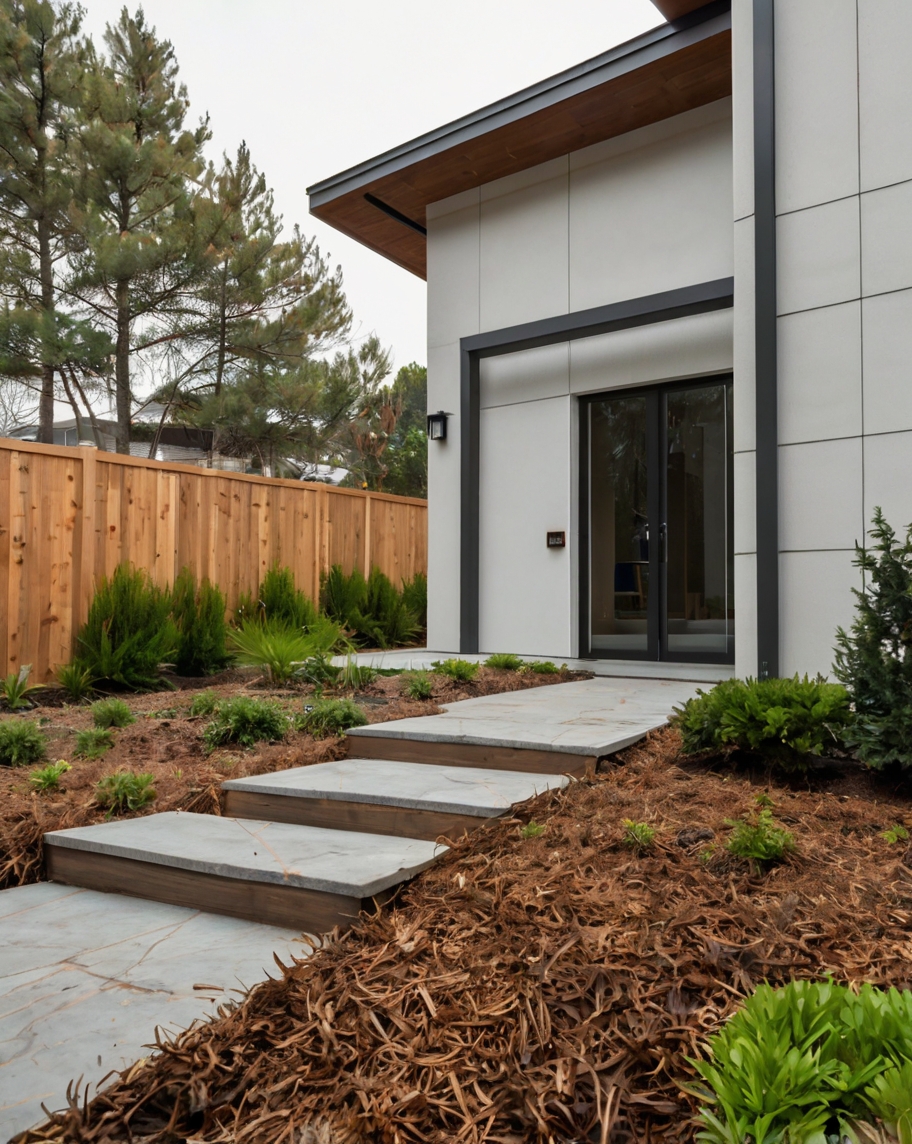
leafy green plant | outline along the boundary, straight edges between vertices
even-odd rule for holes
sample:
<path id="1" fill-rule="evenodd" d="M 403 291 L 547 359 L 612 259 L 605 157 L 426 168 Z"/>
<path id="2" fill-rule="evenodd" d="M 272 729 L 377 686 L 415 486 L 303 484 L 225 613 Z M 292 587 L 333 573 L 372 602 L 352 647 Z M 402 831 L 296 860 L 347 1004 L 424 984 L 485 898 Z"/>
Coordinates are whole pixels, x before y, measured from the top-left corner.
<path id="1" fill-rule="evenodd" d="M 338 678 L 338 686 L 347 689 L 360 690 L 372 683 L 377 676 L 377 670 L 367 665 L 359 665 L 354 656 L 350 654 L 347 658 L 345 666 L 341 668 Z"/>
<path id="2" fill-rule="evenodd" d="M 423 670 L 416 670 L 403 674 L 403 691 L 408 698 L 416 700 L 427 700 L 433 697 L 433 684 L 427 672 Z"/>
<path id="3" fill-rule="evenodd" d="M 175 658 L 175 670 L 182 676 L 195 677 L 219 672 L 228 664 L 230 658 L 227 648 L 228 626 L 226 620 L 226 600 L 219 588 L 205 579 L 198 585 L 191 569 L 185 567 L 176 578 L 172 591 L 172 616 L 178 632 L 178 640 Z"/>
<path id="4" fill-rule="evenodd" d="M 423 632 L 427 627 L 427 576 L 421 572 L 417 572 L 411 580 L 403 582 L 402 591 L 402 598 L 404 606 L 415 616 L 419 627 Z"/>
<path id="5" fill-rule="evenodd" d="M 267 668 L 272 681 L 277 684 L 286 683 L 299 673 L 303 664 L 314 656 L 325 655 L 339 642 L 341 635 L 338 625 L 323 617 L 319 617 L 309 631 L 290 628 L 279 623 L 248 621 L 238 630 L 232 631 L 230 638 L 237 652 L 238 662 L 244 665 Z"/>
<path id="6" fill-rule="evenodd" d="M 851 1125 L 872 1113 L 903 1139 L 912 1105 L 912 992 L 882 991 L 864 984 L 858 992 L 832 982 L 795 981 L 778 990 L 762 984 L 707 1044 L 707 1059 L 690 1061 L 707 1086 L 685 1086 L 704 1100 L 698 1137 L 705 1144 L 739 1144 L 747 1139 L 759 1144 L 824 1144 L 827 1139 L 857 1139 Z"/>
<path id="7" fill-rule="evenodd" d="M 312 684 L 316 687 L 333 686 L 338 682 L 343 670 L 332 663 L 332 656 L 327 653 L 318 653 L 307 658 L 301 665 L 298 674 L 301 680 Z"/>
<path id="8" fill-rule="evenodd" d="M 76 733 L 74 754 L 78 757 L 89 759 L 99 758 L 114 746 L 114 740 L 110 729 L 94 727 L 80 731 Z"/>
<path id="9" fill-rule="evenodd" d="M 60 780 L 65 773 L 72 769 L 71 764 L 64 760 L 59 760 L 58 762 L 50 764 L 33 772 L 29 775 L 29 781 L 35 790 L 41 792 L 53 791 L 59 788 Z"/>
<path id="10" fill-rule="evenodd" d="M 538 674 L 559 674 L 561 670 L 557 665 L 550 661 L 531 661 L 523 665 L 523 670 Z"/>
<path id="11" fill-rule="evenodd" d="M 126 702 L 118 698 L 106 698 L 92 703 L 91 710 L 94 726 L 100 728 L 123 728 L 135 722 L 135 717 Z"/>
<path id="12" fill-rule="evenodd" d="M 533 818 L 521 828 L 521 837 L 525 840 L 533 839 L 542 836 L 546 829 L 545 825 L 537 823 Z"/>
<path id="13" fill-rule="evenodd" d="M 309 630 L 317 622 L 318 614 L 316 607 L 307 595 L 296 587 L 293 573 L 290 568 L 275 564 L 268 570 L 260 586 L 259 593 L 259 604 L 266 622 L 277 626 L 282 625 L 299 630 Z"/>
<path id="14" fill-rule="evenodd" d="M 157 795 L 153 785 L 154 779 L 153 774 L 127 772 L 121 771 L 104 776 L 96 786 L 96 799 L 100 806 L 108 808 L 108 819 L 117 813 L 135 812 L 144 808 L 156 799 Z"/>
<path id="15" fill-rule="evenodd" d="M 807 768 L 808 758 L 838 746 L 851 717 L 847 692 L 841 685 L 796 676 L 790 679 L 726 680 L 707 692 L 701 690 L 681 707 L 676 707 L 670 721 L 681 733 L 683 750 L 687 753 L 736 748 L 761 755 L 786 770 L 799 771 Z"/>
<path id="16" fill-rule="evenodd" d="M 0 721 L 0 765 L 12 767 L 26 766 L 46 759 L 47 740 L 35 722 L 15 718 Z"/>
<path id="17" fill-rule="evenodd" d="M 834 674 L 846 687 L 856 714 L 845 740 L 863 762 L 878 770 L 892 763 L 912 768 L 912 525 L 900 542 L 878 506 L 874 511 L 870 548 L 856 546 L 855 564 L 864 576 L 864 590 L 854 589 L 857 610 L 850 631 L 838 628 Z"/>
<path id="18" fill-rule="evenodd" d="M 20 666 L 19 671 L 10 673 L 0 683 L 0 696 L 5 702 L 8 710 L 15 710 L 32 707 L 27 695 L 43 689 L 43 684 L 28 684 L 28 680 L 31 670 L 31 664 Z"/>
<path id="19" fill-rule="evenodd" d="M 624 845 L 634 850 L 641 852 L 649 850 L 654 844 L 657 831 L 647 823 L 625 819 L 622 824 L 624 828 L 624 833 L 622 839 Z"/>
<path id="20" fill-rule="evenodd" d="M 893 826 L 882 832 L 880 836 L 886 840 L 889 844 L 894 845 L 901 841 L 907 841 L 909 838 L 909 832 L 905 827 L 900 824 L 894 824 Z"/>
<path id="21" fill-rule="evenodd" d="M 321 699 L 305 710 L 298 722 L 298 727 L 318 740 L 333 735 L 342 737 L 349 728 L 365 725 L 368 721 L 364 710 L 349 699 Z"/>
<path id="22" fill-rule="evenodd" d="M 218 695 L 214 692 L 210 690 L 199 692 L 194 698 L 189 709 L 189 716 L 194 717 L 209 716 L 216 711 L 221 701 Z"/>
<path id="23" fill-rule="evenodd" d="M 171 617 L 171 593 L 155 585 L 144 571 L 120 564 L 110 579 L 103 577 L 99 579 L 86 622 L 77 638 L 78 654 L 75 661 L 95 679 L 137 690 L 154 689 L 163 685 L 162 665 L 172 662 L 180 638 Z"/>
<path id="24" fill-rule="evenodd" d="M 84 702 L 94 694 L 94 687 L 95 679 L 90 669 L 77 662 L 58 666 L 55 673 L 58 682 L 69 700 L 76 703 Z"/>
<path id="25" fill-rule="evenodd" d="M 214 717 L 205 729 L 204 740 L 210 750 L 227 743 L 235 743 L 249 748 L 259 742 L 273 742 L 282 739 L 289 729 L 290 721 L 280 706 L 273 701 L 254 699 L 243 695 L 219 703 L 214 712 Z"/>
<path id="26" fill-rule="evenodd" d="M 768 796 L 761 794 L 756 799 L 758 809 L 738 820 L 727 819 L 724 823 L 732 829 L 732 833 L 725 848 L 735 856 L 752 860 L 759 863 L 776 861 L 795 849 L 793 834 L 776 824 Z"/>
<path id="27" fill-rule="evenodd" d="M 406 603 L 403 592 L 398 591 L 386 575 L 375 566 L 367 579 L 356 569 L 347 576 L 339 565 L 334 565 L 323 579 L 321 598 L 324 611 L 351 633 L 354 641 L 361 646 L 376 646 L 383 648 L 402 646 L 413 642 L 420 628 L 418 616 Z"/>
<path id="28" fill-rule="evenodd" d="M 479 664 L 454 657 L 443 661 L 436 661 L 432 663 L 432 670 L 439 674 L 446 676 L 457 682 L 466 683 L 475 680 L 479 670 Z"/>
<path id="29" fill-rule="evenodd" d="M 524 662 L 519 656 L 509 653 L 496 653 L 489 656 L 485 661 L 485 666 L 496 670 L 515 671 L 519 670 L 524 666 Z"/>

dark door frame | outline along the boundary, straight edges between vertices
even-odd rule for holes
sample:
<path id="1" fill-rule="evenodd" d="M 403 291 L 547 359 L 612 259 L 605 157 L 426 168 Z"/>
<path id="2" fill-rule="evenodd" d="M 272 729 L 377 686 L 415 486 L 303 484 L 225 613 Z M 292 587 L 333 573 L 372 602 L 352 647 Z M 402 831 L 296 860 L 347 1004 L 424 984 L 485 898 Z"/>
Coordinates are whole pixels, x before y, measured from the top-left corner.
<path id="1" fill-rule="evenodd" d="M 681 317 L 732 308 L 734 300 L 734 279 L 729 277 L 652 295 L 463 338 L 460 342 L 461 397 L 460 404 L 461 494 L 460 589 L 460 652 L 470 654 L 479 652 L 480 493 L 480 359 L 672 320 Z"/>
<path id="2" fill-rule="evenodd" d="M 721 373 L 683 380 L 612 389 L 580 396 L 578 401 L 579 435 L 578 507 L 579 561 L 579 658 L 680 663 L 732 664 L 733 655 L 702 652 L 674 655 L 667 653 L 667 533 L 667 485 L 662 473 L 662 460 L 667 450 L 667 427 L 662 414 L 666 394 L 734 382 L 732 370 Z M 590 547 L 590 496 L 589 410 L 594 403 L 605 399 L 643 394 L 646 399 L 646 440 L 648 480 L 647 510 L 650 523 L 649 568 L 650 584 L 656 587 L 649 592 L 647 610 L 647 650 L 610 656 L 593 654 L 591 646 Z"/>

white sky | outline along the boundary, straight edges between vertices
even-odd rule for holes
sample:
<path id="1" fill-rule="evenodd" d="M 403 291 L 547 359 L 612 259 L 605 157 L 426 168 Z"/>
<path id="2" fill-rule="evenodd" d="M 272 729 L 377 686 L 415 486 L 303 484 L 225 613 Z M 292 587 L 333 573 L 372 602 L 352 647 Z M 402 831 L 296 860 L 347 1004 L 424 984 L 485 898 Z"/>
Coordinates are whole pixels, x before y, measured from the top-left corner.
<path id="1" fill-rule="evenodd" d="M 359 338 L 374 332 L 393 350 L 395 367 L 413 360 L 425 363 L 425 283 L 308 215 L 305 187 L 597 54 L 663 22 L 650 0 L 461 0 L 454 2 L 407 0 L 144 0 L 145 14 L 161 36 L 172 41 L 191 102 L 191 120 L 209 112 L 213 134 L 210 154 L 214 160 L 246 139 L 254 161 L 274 189 L 277 207 L 288 225 L 298 222 L 341 267 Z M 104 25 L 117 19 L 123 0 L 82 0 L 87 12 L 85 27 L 100 46 Z"/>

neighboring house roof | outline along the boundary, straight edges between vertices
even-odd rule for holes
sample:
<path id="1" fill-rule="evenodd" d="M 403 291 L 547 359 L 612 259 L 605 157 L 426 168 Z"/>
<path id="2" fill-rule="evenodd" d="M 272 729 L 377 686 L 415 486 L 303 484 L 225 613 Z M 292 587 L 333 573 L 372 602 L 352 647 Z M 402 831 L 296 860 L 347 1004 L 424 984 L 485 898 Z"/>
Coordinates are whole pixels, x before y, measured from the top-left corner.
<path id="1" fill-rule="evenodd" d="M 663 13 L 684 12 L 679 18 L 600 55 L 308 188 L 311 213 L 419 276 L 426 277 L 426 209 L 428 204 L 731 95 L 731 0 L 714 0 L 693 12 L 694 0 L 653 0 Z"/>

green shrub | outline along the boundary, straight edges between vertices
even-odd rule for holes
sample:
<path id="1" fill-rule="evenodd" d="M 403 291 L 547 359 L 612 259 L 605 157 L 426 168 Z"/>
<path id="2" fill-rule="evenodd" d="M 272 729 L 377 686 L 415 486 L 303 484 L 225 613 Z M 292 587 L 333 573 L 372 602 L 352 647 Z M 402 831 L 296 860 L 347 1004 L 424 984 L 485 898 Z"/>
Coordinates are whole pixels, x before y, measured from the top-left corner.
<path id="1" fill-rule="evenodd" d="M 403 689 L 406 696 L 411 699 L 418 700 L 427 700 L 433 697 L 433 684 L 427 672 L 423 670 L 416 670 L 403 674 Z"/>
<path id="2" fill-rule="evenodd" d="M 235 743 L 249 748 L 259 742 L 274 742 L 283 738 L 289 729 L 289 719 L 279 705 L 272 701 L 254 699 L 249 697 L 240 696 L 220 702 L 214 712 L 214 717 L 204 731 L 204 740 L 210 750 L 227 743 Z"/>
<path id="3" fill-rule="evenodd" d="M 550 661 L 530 661 L 524 665 L 524 669 L 536 674 L 559 674 L 561 670 L 557 665 Z"/>
<path id="4" fill-rule="evenodd" d="M 371 684 L 377 677 L 377 670 L 367 665 L 359 665 L 354 656 L 350 654 L 347 658 L 345 666 L 341 668 L 338 678 L 338 686 L 346 689 L 359 690 Z"/>
<path id="5" fill-rule="evenodd" d="M 315 656 L 328 654 L 341 638 L 341 632 L 336 624 L 324 617 L 318 617 L 308 631 L 291 628 L 279 623 L 248 621 L 238 630 L 232 631 L 230 638 L 237 652 L 238 662 L 244 665 L 267 668 L 272 682 L 279 684 L 287 682 L 297 675 L 305 662 Z"/>
<path id="6" fill-rule="evenodd" d="M 228 663 L 230 658 L 227 649 L 228 626 L 226 620 L 226 600 L 219 588 L 205 579 L 198 585 L 191 570 L 185 567 L 176 578 L 172 592 L 172 616 L 178 632 L 178 640 L 175 658 L 175 669 L 181 676 L 196 677 L 221 671 Z"/>
<path id="7" fill-rule="evenodd" d="M 845 740 L 861 760 L 876 770 L 893 763 L 912 768 L 912 550 L 912 525 L 900 543 L 879 507 L 875 509 L 870 537 L 874 540 L 869 548 L 856 547 L 855 564 L 864 574 L 864 590 L 853 589 L 856 599 L 856 614 L 849 632 L 838 628 L 834 674 L 846 687 L 856 715 Z"/>
<path id="8" fill-rule="evenodd" d="M 60 760 L 45 767 L 32 772 L 29 777 L 29 781 L 34 789 L 40 792 L 52 791 L 58 789 L 63 774 L 72 769 L 70 764 L 64 760 Z"/>
<path id="9" fill-rule="evenodd" d="M 347 576 L 339 565 L 334 565 L 323 580 L 321 600 L 325 613 L 344 627 L 359 646 L 373 646 L 387 648 L 406 645 L 413 642 L 420 628 L 418 615 L 406 604 L 403 592 L 399 592 L 384 573 L 375 567 L 367 579 L 356 569 Z"/>
<path id="10" fill-rule="evenodd" d="M 496 653 L 489 656 L 485 662 L 485 666 L 497 670 L 518 671 L 524 666 L 524 662 L 519 656 L 509 653 Z"/>
<path id="11" fill-rule="evenodd" d="M 348 699 L 322 699 L 313 704 L 298 721 L 298 727 L 318 740 L 332 735 L 341 736 L 350 728 L 365 725 L 368 721 L 364 710 Z"/>
<path id="12" fill-rule="evenodd" d="M 135 722 L 135 717 L 127 704 L 119 698 L 108 698 L 94 702 L 91 707 L 91 711 L 94 725 L 99 728 L 125 727 Z"/>
<path id="13" fill-rule="evenodd" d="M 457 682 L 467 683 L 475 679 L 479 670 L 479 664 L 454 657 L 446 660 L 432 662 L 432 670 L 439 674 L 445 675 Z"/>
<path id="14" fill-rule="evenodd" d="M 725 848 L 736 856 L 760 862 L 776 861 L 795 849 L 793 835 L 776 824 L 772 811 L 772 804 L 768 796 L 761 794 L 756 797 L 757 810 L 739 820 L 725 819 L 725 824 L 733 829 Z"/>
<path id="15" fill-rule="evenodd" d="M 199 693 L 194 697 L 189 710 L 190 717 L 208 716 L 214 713 L 217 709 L 221 701 L 218 695 L 210 689 Z"/>
<path id="16" fill-rule="evenodd" d="M 417 572 L 411 580 L 403 582 L 402 591 L 402 599 L 405 606 L 416 618 L 419 627 L 423 632 L 427 627 L 427 576 L 421 572 Z"/>
<path id="17" fill-rule="evenodd" d="M 625 846 L 640 852 L 648 850 L 654 845 L 657 831 L 646 823 L 625 819 L 623 823 L 624 831 L 622 841 Z"/>
<path id="18" fill-rule="evenodd" d="M 326 686 L 334 686 L 339 680 L 343 670 L 332 663 L 332 656 L 327 653 L 319 653 L 310 656 L 303 662 L 298 673 L 300 679 L 319 688 Z"/>
<path id="19" fill-rule="evenodd" d="M 683 750 L 688 753 L 734 748 L 756 753 L 788 770 L 806 770 L 808 758 L 838 746 L 851 715 L 846 691 L 842 686 L 796 676 L 790 679 L 744 680 L 726 680 L 708 692 L 698 691 L 698 695 L 675 709 L 670 722 L 681 731 Z"/>
<path id="20" fill-rule="evenodd" d="M 794 981 L 779 990 L 762 984 L 706 1045 L 709 1059 L 691 1061 L 707 1087 L 686 1086 L 705 1101 L 698 1138 L 706 1144 L 733 1144 L 748 1140 L 761 1144 L 824 1144 L 829 1140 L 858 1139 L 852 1126 L 871 1117 L 885 1121 L 888 1131 L 908 1142 L 912 1123 L 912 992 L 881 991 L 865 983 L 858 992 L 833 982 Z"/>
<path id="21" fill-rule="evenodd" d="M 294 577 L 290 568 L 275 565 L 268 570 L 260 586 L 259 593 L 259 604 L 266 622 L 276 626 L 284 626 L 299 630 L 308 630 L 316 623 L 318 616 L 317 608 L 304 592 L 296 588 Z"/>
<path id="22" fill-rule="evenodd" d="M 77 639 L 79 651 L 76 660 L 81 668 L 88 670 L 96 681 L 106 681 L 136 690 L 153 689 L 162 685 L 161 666 L 172 661 L 179 642 L 178 632 L 171 618 L 171 593 L 154 585 L 145 572 L 123 564 L 118 566 L 111 578 L 100 577 L 87 619 Z"/>
<path id="23" fill-rule="evenodd" d="M 76 732 L 74 755 L 78 757 L 89 759 L 99 758 L 115 745 L 110 729 L 94 727 Z"/>
<path id="24" fill-rule="evenodd" d="M 31 670 L 31 665 L 21 665 L 18 671 L 10 673 L 0 683 L 0 694 L 9 710 L 15 710 L 32 707 L 27 697 L 30 694 L 43 689 L 43 685 L 39 684 L 28 685 L 28 680 Z"/>
<path id="25" fill-rule="evenodd" d="M 26 766 L 46 759 L 47 741 L 35 722 L 18 719 L 0 720 L 0 765 L 12 767 Z"/>
<path id="26" fill-rule="evenodd" d="M 94 684 L 95 680 L 91 670 L 78 662 L 74 662 L 69 664 L 57 666 L 56 673 L 57 680 L 69 700 L 78 703 L 83 702 L 91 697 L 94 693 Z"/>
<path id="27" fill-rule="evenodd" d="M 117 813 L 138 811 L 150 804 L 157 796 L 153 785 L 154 779 L 153 775 L 146 773 L 119 772 L 106 775 L 96 786 L 96 799 L 100 806 L 108 808 L 108 818 Z"/>

